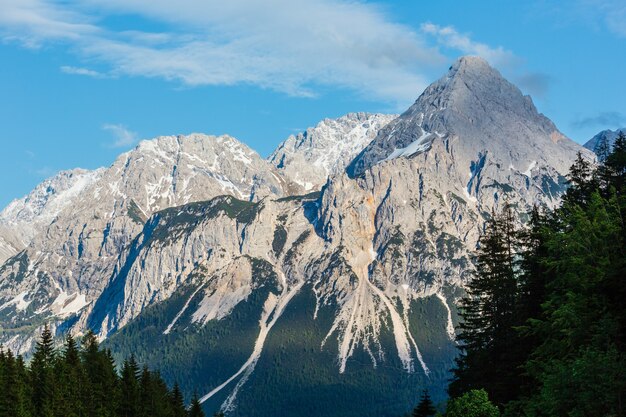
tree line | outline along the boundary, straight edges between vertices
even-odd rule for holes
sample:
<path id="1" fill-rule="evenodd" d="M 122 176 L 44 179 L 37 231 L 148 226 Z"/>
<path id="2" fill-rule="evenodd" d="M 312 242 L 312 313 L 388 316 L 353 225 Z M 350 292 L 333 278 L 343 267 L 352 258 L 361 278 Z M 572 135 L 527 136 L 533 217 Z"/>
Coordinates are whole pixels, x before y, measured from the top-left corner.
<path id="1" fill-rule="evenodd" d="M 448 390 L 450 396 L 445 417 L 622 417 L 626 415 L 626 139 L 622 133 L 611 150 L 605 145 L 599 155 L 599 165 L 594 166 L 579 154 L 569 173 L 569 186 L 559 207 L 552 210 L 533 208 L 528 224 L 521 226 L 512 208 L 507 205 L 487 222 L 475 256 L 476 273 L 467 288 L 467 295 L 460 304 L 461 321 L 458 339 L 460 351 Z M 436 414 L 428 396 L 423 396 L 412 417 L 428 417 Z"/>
<path id="2" fill-rule="evenodd" d="M 95 335 L 89 331 L 79 342 L 68 334 L 62 349 L 56 349 L 52 333 L 46 325 L 28 365 L 20 355 L 16 356 L 9 350 L 0 349 L 0 417 L 205 417 L 198 398 L 195 394 L 190 405 L 186 408 L 183 394 L 176 383 L 171 390 L 158 373 L 138 365 L 133 356 L 124 361 L 118 374 L 115 362 L 110 351 L 101 348 Z"/>

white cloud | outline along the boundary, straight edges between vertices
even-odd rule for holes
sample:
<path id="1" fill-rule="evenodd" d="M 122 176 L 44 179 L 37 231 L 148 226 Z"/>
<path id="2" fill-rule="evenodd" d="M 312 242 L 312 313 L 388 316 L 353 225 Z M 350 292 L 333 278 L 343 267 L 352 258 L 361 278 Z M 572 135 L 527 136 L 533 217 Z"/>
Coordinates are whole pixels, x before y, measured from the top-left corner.
<path id="1" fill-rule="evenodd" d="M 74 75 L 81 75 L 88 76 L 94 78 L 105 78 L 106 75 L 97 71 L 86 68 L 81 67 L 67 66 L 61 66 L 60 69 L 63 73 Z"/>
<path id="2" fill-rule="evenodd" d="M 123 125 L 119 124 L 104 124 L 102 127 L 103 130 L 111 132 L 114 138 L 114 142 L 109 145 L 115 147 L 128 147 L 133 145 L 137 142 L 139 138 L 136 132 L 131 131 Z"/>
<path id="3" fill-rule="evenodd" d="M 54 41 L 68 45 L 84 59 L 110 66 L 109 74 L 156 77 L 180 82 L 189 86 L 250 84 L 297 96 L 314 96 L 324 87 L 347 88 L 369 98 L 407 105 L 425 88 L 429 77 L 424 76 L 434 66 L 448 61 L 428 36 L 436 34 L 441 44 L 461 52 L 481 55 L 496 65 L 513 54 L 500 48 L 492 48 L 459 34 L 451 27 L 427 26 L 427 33 L 393 22 L 381 7 L 372 4 L 349 0 L 219 0 L 94 0 L 54 2 L 50 0 L 0 0 L 0 36 L 17 40 L 28 46 Z M 111 16 L 137 16 L 162 30 L 151 33 L 139 30 L 114 30 L 106 26 L 104 18 Z M 66 72 L 95 76 L 89 69 L 68 67 Z"/>
<path id="4" fill-rule="evenodd" d="M 464 54 L 481 56 L 493 65 L 500 66 L 508 66 L 519 63 L 519 59 L 512 52 L 507 50 L 502 47 L 493 48 L 483 43 L 477 42 L 471 39 L 470 35 L 459 33 L 453 26 L 441 26 L 431 23 L 423 23 L 421 27 L 422 32 L 435 37 L 440 45 L 460 51 Z"/>

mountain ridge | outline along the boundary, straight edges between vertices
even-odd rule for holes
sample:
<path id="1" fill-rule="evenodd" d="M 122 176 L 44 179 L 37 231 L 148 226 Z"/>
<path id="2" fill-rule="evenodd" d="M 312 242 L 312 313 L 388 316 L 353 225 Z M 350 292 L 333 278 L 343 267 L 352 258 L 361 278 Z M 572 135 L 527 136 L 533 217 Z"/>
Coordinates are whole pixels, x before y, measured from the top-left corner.
<path id="1" fill-rule="evenodd" d="M 347 116 L 319 138 L 319 143 L 334 144 L 331 139 L 353 129 L 368 133 L 352 136 L 363 148 L 344 171 L 348 158 L 337 158 L 336 171 L 325 180 L 319 192 L 300 195 L 306 187 L 297 184 L 298 160 L 316 160 L 315 143 L 305 143 L 280 157 L 264 160 L 226 137 L 210 141 L 167 137 L 138 145 L 142 153 L 124 153 L 88 191 L 93 201 L 77 204 L 46 230 L 46 235 L 0 267 L 1 342 L 26 352 L 32 344 L 32 330 L 48 320 L 58 334 L 93 328 L 115 352 L 124 353 L 131 346 L 140 361 L 157 362 L 168 381 L 184 381 L 184 390 L 198 389 L 207 407 L 220 408 L 234 416 L 267 416 L 278 410 L 250 408 L 249 402 L 280 391 L 279 387 L 314 381 L 319 387 L 298 396 L 298 405 L 284 398 L 284 407 L 302 406 L 315 416 L 318 402 L 329 402 L 356 415 L 377 404 L 394 404 L 388 412 L 403 412 L 421 387 L 430 389 L 436 399 L 443 397 L 455 353 L 456 302 L 473 270 L 471 255 L 487 218 L 506 201 L 522 224 L 533 205 L 556 206 L 567 186 L 565 176 L 578 151 L 590 157 L 590 153 L 563 136 L 549 120 L 537 112 L 531 100 L 481 60 L 463 57 L 452 66 L 450 73 L 431 85 L 406 112 L 390 121 L 376 115 Z M 374 116 L 383 125 L 370 142 L 369 121 Z M 335 390 L 324 390 L 325 383 L 334 383 Z"/>

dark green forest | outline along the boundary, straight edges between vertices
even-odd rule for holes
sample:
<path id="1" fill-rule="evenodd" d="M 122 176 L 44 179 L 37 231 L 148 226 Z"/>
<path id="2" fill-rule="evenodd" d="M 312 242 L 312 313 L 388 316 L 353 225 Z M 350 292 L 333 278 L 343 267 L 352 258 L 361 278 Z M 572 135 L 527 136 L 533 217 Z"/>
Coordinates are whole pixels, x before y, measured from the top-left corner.
<path id="1" fill-rule="evenodd" d="M 0 416 L 15 417 L 203 417 L 204 413 L 196 395 L 187 409 L 181 390 L 176 384 L 170 390 L 159 374 L 144 367 L 140 368 L 132 356 L 124 361 L 119 372 L 109 350 L 102 349 L 93 333 L 87 333 L 79 343 L 71 336 L 67 336 L 62 349 L 56 349 L 51 331 L 46 325 L 37 344 L 31 361 L 27 366 L 21 356 L 15 356 L 9 351 L 0 351 Z"/>
<path id="2" fill-rule="evenodd" d="M 569 173 L 569 187 L 560 206 L 553 210 L 534 208 L 527 226 L 520 227 L 513 211 L 506 205 L 487 222 L 475 258 L 476 272 L 461 303 L 460 350 L 450 387 L 446 416 L 598 417 L 626 416 L 626 307 L 626 137 L 621 134 L 610 153 L 607 146 L 598 166 L 592 165 L 579 154 Z"/>

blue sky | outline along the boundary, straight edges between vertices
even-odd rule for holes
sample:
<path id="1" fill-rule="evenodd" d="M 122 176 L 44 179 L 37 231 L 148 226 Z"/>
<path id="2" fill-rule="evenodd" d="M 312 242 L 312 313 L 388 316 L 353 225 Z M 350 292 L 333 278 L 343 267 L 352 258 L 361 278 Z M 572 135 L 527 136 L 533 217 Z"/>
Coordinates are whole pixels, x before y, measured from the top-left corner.
<path id="1" fill-rule="evenodd" d="M 138 140 L 161 135 L 192 133 L 231 134 L 266 156 L 282 139 L 327 117 L 337 117 L 351 111 L 400 112 L 410 105 L 429 83 L 440 77 L 455 58 L 467 54 L 483 56 L 533 98 L 539 110 L 551 118 L 566 135 L 582 143 L 601 130 L 626 125 L 626 0 L 433 1 L 251 0 L 216 1 L 212 0 L 0 0 L 0 207 L 30 191 L 41 180 L 64 168 L 109 166 L 118 154 L 132 148 Z"/>

